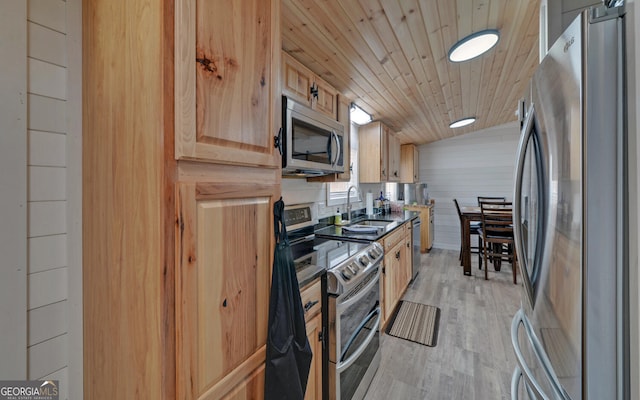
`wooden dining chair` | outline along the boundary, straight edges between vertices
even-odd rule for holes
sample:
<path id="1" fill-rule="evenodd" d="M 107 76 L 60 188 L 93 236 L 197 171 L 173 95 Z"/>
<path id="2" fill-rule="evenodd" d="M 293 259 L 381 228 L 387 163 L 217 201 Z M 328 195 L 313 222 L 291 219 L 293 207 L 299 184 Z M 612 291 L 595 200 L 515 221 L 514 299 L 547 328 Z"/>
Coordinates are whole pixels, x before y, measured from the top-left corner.
<path id="1" fill-rule="evenodd" d="M 506 200 L 505 196 L 501 197 L 479 196 L 478 196 L 477 199 L 478 206 L 480 206 L 482 202 L 492 203 L 501 202 L 505 202 Z"/>
<path id="2" fill-rule="evenodd" d="M 504 202 L 488 203 L 484 202 L 480 204 L 482 224 L 480 228 L 483 244 L 483 255 L 485 266 L 485 279 L 488 279 L 488 259 L 493 260 L 495 266 L 503 260 L 511 262 L 513 273 L 513 283 L 517 284 L 517 255 L 515 251 L 513 228 L 513 207 L 511 202 Z"/>
<path id="3" fill-rule="evenodd" d="M 479 268 L 482 269 L 482 239 L 480 233 L 480 229 L 481 221 L 470 221 L 470 236 L 477 236 L 478 240 L 478 246 L 472 246 L 470 242 L 470 249 L 471 253 L 477 253 L 478 255 Z M 462 244 L 464 243 L 464 239 L 463 220 L 461 210 L 457 201 L 457 199 L 453 199 L 459 218 L 461 235 L 461 243 L 459 255 L 459 260 L 462 261 L 462 250 L 463 252 Z"/>

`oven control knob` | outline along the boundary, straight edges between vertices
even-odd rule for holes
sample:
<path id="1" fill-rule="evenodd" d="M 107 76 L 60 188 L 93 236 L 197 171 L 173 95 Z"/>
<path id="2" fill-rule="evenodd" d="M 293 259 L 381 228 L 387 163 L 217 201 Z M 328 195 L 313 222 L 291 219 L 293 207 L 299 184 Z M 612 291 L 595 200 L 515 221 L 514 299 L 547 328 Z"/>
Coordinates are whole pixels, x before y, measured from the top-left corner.
<path id="1" fill-rule="evenodd" d="M 379 257 L 380 253 L 378 249 L 376 248 L 372 248 L 369 252 L 369 256 L 373 259 Z"/>
<path id="2" fill-rule="evenodd" d="M 359 263 L 364 267 L 365 267 L 369 264 L 370 260 L 368 256 L 366 255 L 364 255 L 358 259 Z"/>
<path id="3" fill-rule="evenodd" d="M 341 271 L 341 274 L 344 279 L 348 281 L 349 280 L 350 280 L 353 275 L 347 268 L 343 268 Z"/>
<path id="4" fill-rule="evenodd" d="M 356 263 L 352 263 L 347 266 L 347 267 L 352 274 L 356 274 L 359 269 L 359 267 Z"/>

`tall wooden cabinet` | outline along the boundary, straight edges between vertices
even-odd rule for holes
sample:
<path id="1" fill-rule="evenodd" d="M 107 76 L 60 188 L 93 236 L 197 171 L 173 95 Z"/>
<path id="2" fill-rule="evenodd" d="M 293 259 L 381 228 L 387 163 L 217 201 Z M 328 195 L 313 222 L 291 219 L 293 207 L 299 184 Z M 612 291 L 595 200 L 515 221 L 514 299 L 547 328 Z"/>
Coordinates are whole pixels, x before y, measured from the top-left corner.
<path id="1" fill-rule="evenodd" d="M 125 3 L 108 0 L 94 0 L 83 5 L 83 246 L 84 397 L 94 399 L 257 399 L 262 398 L 268 300 L 273 247 L 273 204 L 280 196 L 280 160 L 272 140 L 279 126 L 280 2 L 276 0 L 178 0 L 171 2 L 132 0 Z"/>
<path id="2" fill-rule="evenodd" d="M 195 180 L 177 183 L 177 220 L 176 233 L 177 241 L 176 280 L 176 345 L 177 397 L 193 399 L 220 398 L 232 389 L 249 384 L 247 374 L 251 375 L 264 364 L 268 311 L 272 249 L 271 233 L 273 204 L 279 197 L 279 186 L 277 182 L 261 181 L 236 183 L 230 179 L 226 180 L 207 178 L 208 166 L 193 165 L 181 169 L 181 173 L 199 177 Z M 262 393 L 251 393 L 251 399 Z M 261 173 L 251 173 L 257 178 Z M 268 172 L 263 178 L 269 180 Z"/>

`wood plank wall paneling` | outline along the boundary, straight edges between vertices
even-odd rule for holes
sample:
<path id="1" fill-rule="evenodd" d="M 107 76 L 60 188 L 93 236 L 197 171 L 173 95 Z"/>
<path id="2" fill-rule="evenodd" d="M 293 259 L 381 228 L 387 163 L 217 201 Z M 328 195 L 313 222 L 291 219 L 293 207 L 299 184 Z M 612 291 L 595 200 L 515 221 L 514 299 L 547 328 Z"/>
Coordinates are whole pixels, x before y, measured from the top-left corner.
<path id="1" fill-rule="evenodd" d="M 29 0 L 27 4 L 28 13 L 26 19 L 28 38 L 27 68 L 29 88 L 28 97 L 28 185 L 28 252 L 29 256 L 28 273 L 28 347 L 27 354 L 29 379 L 42 379 L 51 375 L 60 381 L 61 398 L 68 398 L 69 332 L 69 268 L 67 251 L 70 244 L 67 240 L 68 211 L 67 162 L 67 142 L 68 122 L 75 116 L 67 111 L 67 101 L 69 92 L 67 38 L 67 2 L 60 0 Z M 76 315 L 82 310 L 77 304 L 74 308 Z M 81 24 L 81 20 L 77 19 L 69 23 Z M 76 120 L 81 117 L 75 113 Z"/>
<path id="2" fill-rule="evenodd" d="M 67 243 L 65 247 L 68 269 L 67 331 L 68 335 L 68 367 L 49 374 L 43 378 L 57 380 L 68 383 L 61 388 L 60 399 L 84 399 L 83 372 L 83 337 L 82 268 L 82 177 L 82 8 L 83 0 L 66 0 L 66 18 L 67 84 L 67 104 L 66 109 L 67 123 L 65 155 L 66 164 L 67 200 L 68 209 L 67 216 Z"/>
<path id="3" fill-rule="evenodd" d="M 519 137 L 519 130 L 516 122 L 420 146 L 419 151 L 420 162 L 419 181 L 427 183 L 430 197 L 435 200 L 434 219 L 435 232 L 434 247 L 448 249 L 460 249 L 460 232 L 459 219 L 453 201 L 455 197 L 461 205 L 476 205 L 478 195 L 502 195 L 511 201 L 513 197 L 513 184 L 516 153 Z"/>
<path id="4" fill-rule="evenodd" d="M 633 10 L 631 14 L 632 18 L 628 18 L 629 28 L 626 34 L 629 52 L 627 60 L 627 69 L 629 76 L 628 98 L 629 116 L 629 163 L 630 175 L 629 179 L 630 231 L 629 259 L 631 260 L 629 269 L 630 303 L 630 354 L 640 354 L 640 275 L 638 265 L 638 249 L 640 249 L 640 224 L 639 218 L 640 192 L 640 173 L 639 169 L 640 151 L 640 70 L 638 66 L 640 62 L 640 2 L 635 0 L 631 6 Z M 640 360 L 640 356 L 631 358 L 630 375 L 632 379 L 630 394 L 630 398 L 640 398 Z"/>
<path id="5" fill-rule="evenodd" d="M 0 314 L 2 318 L 0 325 L 0 378 L 5 379 L 27 379 L 26 347 L 27 343 L 27 214 L 27 87 L 27 28 L 26 24 L 27 4 L 21 1 L 0 0 L 0 72 L 0 121 L 2 121 L 2 132 L 0 136 L 0 213 L 0 253 L 2 257 L 0 264 Z"/>

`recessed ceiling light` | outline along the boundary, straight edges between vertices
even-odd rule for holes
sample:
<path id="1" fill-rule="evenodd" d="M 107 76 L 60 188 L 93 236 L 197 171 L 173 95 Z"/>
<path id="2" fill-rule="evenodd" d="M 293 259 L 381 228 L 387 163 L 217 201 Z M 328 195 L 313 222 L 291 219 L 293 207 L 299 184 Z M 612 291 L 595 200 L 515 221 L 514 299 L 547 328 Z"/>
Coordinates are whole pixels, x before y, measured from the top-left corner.
<path id="1" fill-rule="evenodd" d="M 361 125 L 368 123 L 372 121 L 372 115 L 368 113 L 354 103 L 351 103 L 350 110 L 350 117 L 352 122 Z"/>
<path id="2" fill-rule="evenodd" d="M 476 121 L 476 117 L 468 117 L 453 122 L 448 126 L 451 128 L 457 128 L 466 126 L 471 124 L 475 122 Z"/>
<path id="3" fill-rule="evenodd" d="M 500 35 L 498 30 L 490 29 L 474 33 L 460 40 L 450 48 L 448 55 L 449 60 L 453 62 L 463 62 L 474 58 L 488 51 L 498 43 Z"/>

